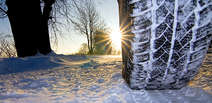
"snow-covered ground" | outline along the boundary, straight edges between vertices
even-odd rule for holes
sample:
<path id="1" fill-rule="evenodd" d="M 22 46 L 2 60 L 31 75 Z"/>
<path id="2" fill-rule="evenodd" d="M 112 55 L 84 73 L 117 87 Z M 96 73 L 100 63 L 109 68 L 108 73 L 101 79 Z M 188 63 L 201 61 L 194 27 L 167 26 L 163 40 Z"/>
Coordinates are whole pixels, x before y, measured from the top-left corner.
<path id="1" fill-rule="evenodd" d="M 0 59 L 0 103 L 212 103 L 212 54 L 208 54 L 202 67 L 200 72 L 193 81 L 190 82 L 188 86 L 183 88 L 179 90 L 133 90 L 129 89 L 122 78 L 121 71 L 121 56 L 67 56 L 63 55 L 49 56 L 41 56 L 24 58 L 20 58 Z"/>

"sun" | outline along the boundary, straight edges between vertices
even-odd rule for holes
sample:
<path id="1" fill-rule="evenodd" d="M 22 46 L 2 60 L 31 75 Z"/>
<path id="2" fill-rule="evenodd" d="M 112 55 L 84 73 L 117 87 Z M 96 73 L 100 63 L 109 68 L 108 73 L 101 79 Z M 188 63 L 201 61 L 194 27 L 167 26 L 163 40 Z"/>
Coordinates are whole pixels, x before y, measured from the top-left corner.
<path id="1" fill-rule="evenodd" d="M 121 32 L 118 30 L 113 30 L 110 34 L 110 38 L 113 46 L 116 50 L 120 51 L 121 49 Z"/>

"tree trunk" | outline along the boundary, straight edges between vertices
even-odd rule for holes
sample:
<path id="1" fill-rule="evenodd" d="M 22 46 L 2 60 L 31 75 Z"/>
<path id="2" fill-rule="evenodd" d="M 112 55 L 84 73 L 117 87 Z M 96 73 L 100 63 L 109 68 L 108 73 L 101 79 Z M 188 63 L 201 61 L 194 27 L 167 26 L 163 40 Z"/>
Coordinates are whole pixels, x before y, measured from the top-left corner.
<path id="1" fill-rule="evenodd" d="M 41 12 L 41 32 L 42 33 L 38 34 L 38 38 L 40 42 L 38 44 L 38 48 L 39 52 L 45 55 L 51 52 L 50 40 L 49 39 L 48 21 L 50 17 L 50 14 L 52 9 L 52 5 L 54 2 L 54 0 L 49 0 L 51 1 L 47 0 L 44 0 L 44 2 L 43 15 Z"/>
<path id="2" fill-rule="evenodd" d="M 22 57 L 31 56 L 35 55 L 37 52 L 38 51 L 42 53 L 43 54 L 48 54 L 51 50 L 49 41 L 48 24 L 48 20 L 47 15 L 49 18 L 49 14 L 51 10 L 51 8 L 45 8 L 45 11 L 44 9 L 45 14 L 43 15 L 42 15 L 40 3 L 40 0 L 31 0 L 33 1 L 25 0 L 6 0 L 6 2 L 8 9 L 8 16 L 10 23 L 14 39 L 18 57 Z"/>
<path id="3" fill-rule="evenodd" d="M 40 0 L 31 0 L 33 1 L 26 0 L 7 0 L 6 3 L 8 7 L 8 16 L 10 23 L 14 39 L 15 43 L 16 51 L 17 49 L 17 54 L 19 57 L 32 56 L 36 54 L 37 52 L 36 43 L 40 41 L 35 39 L 38 33 L 39 35 L 40 33 L 40 28 L 39 30 L 40 21 L 39 17 L 40 13 Z"/>
<path id="4" fill-rule="evenodd" d="M 91 49 L 90 54 L 94 54 L 93 45 L 93 34 L 91 30 L 90 32 L 90 47 Z"/>
<path id="5" fill-rule="evenodd" d="M 88 46 L 88 51 L 89 55 L 91 50 L 90 49 L 90 43 L 89 36 L 87 32 L 87 29 L 86 31 L 87 43 L 88 43 L 87 48 Z"/>

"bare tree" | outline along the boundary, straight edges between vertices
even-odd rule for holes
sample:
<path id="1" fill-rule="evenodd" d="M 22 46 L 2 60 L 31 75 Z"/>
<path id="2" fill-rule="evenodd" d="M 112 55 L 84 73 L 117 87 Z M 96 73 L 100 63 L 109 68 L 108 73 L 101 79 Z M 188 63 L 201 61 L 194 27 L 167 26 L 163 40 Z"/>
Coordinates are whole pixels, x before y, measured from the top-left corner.
<path id="1" fill-rule="evenodd" d="M 94 40 L 95 54 L 112 54 L 112 42 L 109 35 L 111 32 L 109 31 L 96 31 L 95 34 Z"/>
<path id="2" fill-rule="evenodd" d="M 20 19 L 22 18 L 24 19 L 19 21 L 25 21 L 29 19 L 29 21 L 27 22 L 22 22 L 28 25 L 25 28 L 25 31 L 23 30 L 21 34 L 27 34 L 28 35 L 30 33 L 22 33 L 26 31 L 26 30 L 33 31 L 42 31 L 39 33 L 31 33 L 32 40 L 28 41 L 31 42 L 32 41 L 37 43 L 33 44 L 35 43 L 28 43 L 26 44 L 32 44 L 31 46 L 34 52 L 29 54 L 29 55 L 33 55 L 36 51 L 40 51 L 43 54 L 48 54 L 51 50 L 49 39 L 48 39 L 50 35 L 50 39 L 54 44 L 52 45 L 56 46 L 57 44 L 58 39 L 58 35 L 61 36 L 62 32 L 64 23 L 65 25 L 64 18 L 66 22 L 67 23 L 71 22 L 67 19 L 70 17 L 72 5 L 72 0 L 35 0 L 32 2 L 36 1 L 36 3 L 29 2 L 26 0 L 19 1 L 13 0 L 0 0 L 0 18 L 4 18 L 9 17 L 10 22 L 12 30 L 14 35 L 18 35 L 19 38 L 21 38 L 25 36 L 20 37 L 20 34 L 16 32 L 17 28 L 15 31 L 14 29 L 18 27 L 22 27 L 24 25 L 15 27 L 13 21 L 17 21 L 18 17 L 12 17 L 8 14 L 12 14 L 11 10 L 9 10 L 10 13 L 8 13 L 8 6 L 9 4 L 9 9 L 14 9 L 14 12 L 18 11 Z M 37 12 L 30 11 L 32 12 L 27 12 L 24 10 L 29 9 L 40 11 L 38 10 L 41 9 L 41 12 L 39 16 Z M 16 43 L 16 47 L 19 44 L 23 46 L 25 43 L 19 43 L 19 40 L 20 39 L 15 39 L 18 36 L 14 36 L 14 38 L 15 42 L 18 40 L 18 43 Z M 40 17 L 40 24 L 42 24 L 38 27 L 34 27 L 37 26 L 31 22 L 39 23 L 37 22 L 39 21 L 34 21 L 39 19 Z M 35 37 L 32 37 L 34 34 L 38 34 L 36 35 L 39 39 L 39 42 L 33 41 L 33 40 L 36 40 Z M 31 29 L 35 28 L 38 30 L 28 30 L 30 29 L 31 27 Z M 20 24 L 14 23 L 18 26 Z M 33 47 L 32 45 L 34 45 L 38 47 Z M 32 50 L 27 50 L 31 52 Z M 12 5 L 12 4 L 16 4 L 17 5 Z M 26 29 L 28 27 L 30 28 Z M 20 47 L 19 50 L 21 50 Z M 23 53 L 26 54 L 28 53 Z"/>
<path id="3" fill-rule="evenodd" d="M 89 54 L 93 54 L 94 52 L 94 36 L 96 31 L 102 29 L 106 27 L 104 23 L 100 18 L 99 14 L 96 9 L 95 6 L 94 2 L 91 0 L 79 0 L 77 1 L 73 0 L 73 7 L 72 14 L 75 14 L 70 17 L 72 18 L 69 18 L 75 29 L 77 31 L 81 34 L 86 36 L 87 40 L 88 47 L 89 53 Z"/>
<path id="4" fill-rule="evenodd" d="M 3 18 L 7 17 L 7 8 L 5 2 L 5 0 L 0 0 L 0 18 Z"/>
<path id="5" fill-rule="evenodd" d="M 14 42 L 11 37 L 10 35 L 2 35 L 2 32 L 0 35 L 0 57 L 16 57 L 17 56 Z"/>
<path id="6" fill-rule="evenodd" d="M 94 42 L 93 40 L 95 31 L 100 28 L 101 28 L 105 27 L 103 21 L 101 21 L 98 13 L 93 2 L 93 0 L 40 0 L 41 11 L 43 15 L 41 17 L 42 22 L 41 25 L 42 33 L 35 33 L 35 34 L 39 35 L 40 38 L 42 42 L 40 42 L 37 44 L 31 43 L 34 45 L 38 45 L 39 51 L 42 52 L 43 50 L 44 54 L 47 54 L 50 50 L 51 48 L 50 47 L 48 37 L 48 29 L 50 30 L 51 38 L 49 39 L 53 40 L 55 46 L 57 43 L 58 34 L 62 34 L 62 29 L 64 24 L 64 20 L 67 23 L 72 23 L 75 29 L 81 33 L 81 34 L 86 35 L 88 45 L 89 53 L 93 55 L 94 47 Z M 8 13 L 8 6 L 6 6 L 5 1 L 9 1 L 14 3 L 14 1 L 8 0 L 0 0 L 0 17 L 2 18 L 7 17 Z M 35 31 L 39 31 L 32 28 L 38 28 L 36 27 L 32 27 L 26 26 L 34 30 Z M 26 8 L 28 7 L 31 8 L 32 4 L 28 4 Z M 21 17 L 26 17 L 24 13 L 18 15 L 24 15 Z M 35 19 L 40 16 L 36 15 L 37 16 L 32 18 Z M 30 42 L 36 39 L 31 36 L 34 39 L 28 41 Z M 19 1 L 16 3 L 23 4 L 25 3 L 19 3 Z M 27 43 L 21 43 L 20 45 L 25 44 Z M 36 48 L 34 48 L 33 51 L 36 51 Z M 27 26 L 28 25 L 30 24 L 26 22 Z M 14 7 L 12 8 L 16 8 L 18 5 Z M 33 13 L 29 15 L 34 15 L 34 13 Z M 45 37 L 42 34 L 46 34 Z M 44 48 L 50 48 L 47 50 Z M 22 35 L 23 33 L 25 31 L 22 31 Z M 42 44 L 46 44 L 47 45 L 42 45 Z M 23 1 L 21 2 L 25 2 L 27 1 Z M 21 38 L 24 37 L 23 35 Z M 34 53 L 29 54 L 30 55 Z M 14 19 L 16 18 L 11 18 Z M 10 23 L 13 24 L 15 23 Z M 29 33 L 24 33 L 27 34 Z"/>
<path id="7" fill-rule="evenodd" d="M 77 54 L 84 55 L 88 54 L 88 52 L 87 43 L 83 43 L 82 45 L 81 43 L 81 46 Z"/>
<path id="8" fill-rule="evenodd" d="M 51 37 L 53 37 L 57 44 L 57 34 L 61 34 L 60 31 L 61 31 L 60 26 L 62 26 L 58 24 L 63 24 L 56 18 L 61 18 L 66 17 L 70 14 L 69 13 L 70 6 L 68 6 L 71 0 L 33 0 L 33 2 L 29 2 L 28 0 L 23 0 L 19 1 L 15 0 L 0 0 L 0 18 L 3 18 L 8 17 L 10 23 L 14 38 L 15 44 L 18 54 L 20 57 L 29 56 L 35 55 L 38 51 L 43 54 L 47 54 L 52 51 L 51 50 L 49 36 L 49 30 L 50 28 Z"/>
<path id="9" fill-rule="evenodd" d="M 1 18 L 8 17 L 10 24 L 14 40 L 17 53 L 19 57 L 32 56 L 39 52 L 45 55 L 51 52 L 50 42 L 49 37 L 48 23 L 52 9 L 52 6 L 55 2 L 55 0 L 32 0 L 34 1 L 23 0 L 19 1 L 15 0 L 0 0 L 0 16 Z M 44 3 L 43 7 L 41 7 L 41 1 Z"/>

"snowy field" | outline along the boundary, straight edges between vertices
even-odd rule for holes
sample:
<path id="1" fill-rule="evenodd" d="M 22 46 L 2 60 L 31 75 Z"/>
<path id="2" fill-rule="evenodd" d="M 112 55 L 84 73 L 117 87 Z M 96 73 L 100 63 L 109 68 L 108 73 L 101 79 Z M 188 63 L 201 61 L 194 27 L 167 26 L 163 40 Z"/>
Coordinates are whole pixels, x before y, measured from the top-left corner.
<path id="1" fill-rule="evenodd" d="M 193 81 L 190 82 L 188 86 L 183 88 L 179 90 L 133 90 L 129 89 L 122 78 L 121 71 L 121 56 L 67 56 L 63 55 L 49 56 L 41 56 L 24 58 L 20 58 L 0 59 L 0 103 L 212 103 L 212 54 L 208 54 L 205 60 L 200 72 Z"/>

